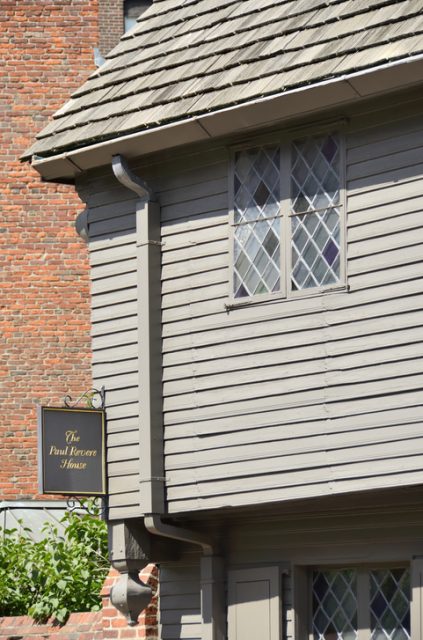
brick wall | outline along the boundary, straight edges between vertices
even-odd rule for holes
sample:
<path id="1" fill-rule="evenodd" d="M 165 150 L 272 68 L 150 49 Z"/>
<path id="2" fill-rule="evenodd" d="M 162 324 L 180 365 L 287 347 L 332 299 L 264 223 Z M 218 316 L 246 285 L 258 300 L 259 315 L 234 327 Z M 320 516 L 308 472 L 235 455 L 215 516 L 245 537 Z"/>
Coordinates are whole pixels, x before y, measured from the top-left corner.
<path id="1" fill-rule="evenodd" d="M 104 57 L 113 47 L 117 45 L 124 31 L 124 0 L 98 0 L 99 6 L 99 29 L 100 33 L 99 40 L 99 50 Z"/>
<path id="2" fill-rule="evenodd" d="M 97 0 L 1 0 L 0 5 L 0 160 L 0 201 L 1 211 L 0 234 L 0 327 L 2 338 L 0 345 L 0 500 L 37 497 L 36 429 L 36 404 L 58 405 L 67 392 L 74 396 L 90 387 L 89 289 L 86 247 L 76 234 L 72 223 L 82 206 L 72 187 L 42 183 L 37 173 L 26 164 L 20 164 L 19 156 L 27 148 L 54 110 L 61 106 L 94 68 L 93 49 L 98 43 Z"/>
<path id="3" fill-rule="evenodd" d="M 74 230 L 74 221 L 82 206 L 72 186 L 42 183 L 37 173 L 27 164 L 20 163 L 19 157 L 46 123 L 53 112 L 63 104 L 94 68 L 94 48 L 99 46 L 99 3 L 105 0 L 0 0 L 0 209 L 0 399 L 0 500 L 37 499 L 37 425 L 36 408 L 38 404 L 60 405 L 66 393 L 76 397 L 91 386 L 90 361 L 90 312 L 87 249 Z M 18 639 L 40 637 L 79 638 L 83 640 L 106 638 L 156 638 L 157 632 L 154 601 L 140 620 L 140 626 L 131 629 L 108 601 L 110 586 L 119 574 L 112 572 L 103 594 L 108 612 L 72 614 L 67 626 L 35 625 L 28 616 L 0 619 L 0 636 Z M 122 0 L 109 0 L 110 7 L 114 6 L 114 17 L 103 21 L 101 26 L 115 44 L 123 29 Z M 155 581 L 154 571 L 147 570 L 146 580 Z M 119 5 L 121 18 L 116 22 L 116 9 Z"/>
<path id="4" fill-rule="evenodd" d="M 67 624 L 62 627 L 58 626 L 51 622 L 44 624 L 37 624 L 28 616 L 22 616 L 6 617 L 0 618 L 0 638 L 7 638 L 7 640 L 18 640 L 35 639 L 46 640 L 53 638 L 60 640 L 103 640 L 102 612 L 88 612 L 86 613 L 75 613 L 70 616 Z"/>

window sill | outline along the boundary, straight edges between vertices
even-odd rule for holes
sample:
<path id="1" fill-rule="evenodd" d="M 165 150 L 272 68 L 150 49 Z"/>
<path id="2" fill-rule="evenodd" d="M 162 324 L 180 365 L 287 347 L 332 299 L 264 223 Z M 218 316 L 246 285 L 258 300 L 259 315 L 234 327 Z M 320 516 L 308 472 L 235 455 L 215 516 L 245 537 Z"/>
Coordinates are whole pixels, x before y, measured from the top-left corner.
<path id="1" fill-rule="evenodd" d="M 285 302 L 297 300 L 312 299 L 324 295 L 328 295 L 342 292 L 349 293 L 349 285 L 344 283 L 334 286 L 313 289 L 308 291 L 304 290 L 293 292 L 288 296 L 281 292 L 277 292 L 273 294 L 259 295 L 241 299 L 228 298 L 227 302 L 224 303 L 225 310 L 228 312 L 236 309 L 254 306 L 276 302 Z"/>

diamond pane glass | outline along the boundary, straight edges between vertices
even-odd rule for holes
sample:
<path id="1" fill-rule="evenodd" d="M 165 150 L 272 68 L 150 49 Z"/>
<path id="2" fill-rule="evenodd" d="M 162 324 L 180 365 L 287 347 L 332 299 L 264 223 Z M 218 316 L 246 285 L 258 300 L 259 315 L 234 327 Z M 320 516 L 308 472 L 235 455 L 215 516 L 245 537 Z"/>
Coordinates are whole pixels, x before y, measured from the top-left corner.
<path id="1" fill-rule="evenodd" d="M 280 272 L 280 245 L 279 241 L 280 229 L 280 218 L 275 218 L 268 220 L 258 221 L 253 223 L 240 225 L 235 228 L 234 239 L 234 293 L 235 297 L 251 296 L 255 294 L 278 291 L 280 286 L 279 276 Z"/>
<path id="2" fill-rule="evenodd" d="M 338 571 L 314 571 L 312 578 L 313 624 L 313 636 L 315 640 L 356 640 L 358 636 L 357 627 L 356 575 L 356 571 L 347 569 Z"/>
<path id="3" fill-rule="evenodd" d="M 410 640 L 410 570 L 405 568 L 398 568 L 394 569 L 386 569 L 374 570 L 370 572 L 370 597 L 371 631 L 371 640 Z"/>
<path id="4" fill-rule="evenodd" d="M 335 133 L 327 136 L 310 138 L 295 141 L 292 145 L 291 203 L 291 212 L 296 213 L 302 213 L 332 207 L 340 203 L 340 183 L 339 140 Z"/>
<path id="5" fill-rule="evenodd" d="M 291 282 L 293 290 L 297 290 L 330 285 L 339 281 L 340 273 L 340 193 L 339 140 L 335 133 L 331 135 L 297 140 L 292 145 L 291 206 L 292 261 L 291 270 Z"/>
<path id="6" fill-rule="evenodd" d="M 340 278 L 340 210 L 331 208 L 321 211 L 291 217 L 291 281 L 293 290 L 299 290 L 308 288 L 325 286 L 338 282 Z"/>
<path id="7" fill-rule="evenodd" d="M 263 147 L 238 152 L 235 157 L 234 188 L 234 221 L 236 225 L 234 236 L 234 294 L 236 298 L 262 293 L 278 291 L 280 287 L 280 163 L 278 147 Z"/>
<path id="8" fill-rule="evenodd" d="M 238 152 L 235 157 L 234 190 L 234 203 L 235 223 L 243 222 L 272 217 L 279 214 L 280 189 L 279 147 L 262 147 L 262 148 L 243 150 Z"/>

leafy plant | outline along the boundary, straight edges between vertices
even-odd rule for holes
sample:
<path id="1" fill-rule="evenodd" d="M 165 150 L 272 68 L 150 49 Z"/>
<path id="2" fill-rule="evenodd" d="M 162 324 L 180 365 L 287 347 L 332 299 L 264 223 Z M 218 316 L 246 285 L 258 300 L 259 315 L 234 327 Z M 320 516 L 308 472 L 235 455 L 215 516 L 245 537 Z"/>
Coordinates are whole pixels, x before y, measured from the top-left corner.
<path id="1" fill-rule="evenodd" d="M 66 512 L 61 521 L 65 526 L 64 532 L 59 533 L 58 528 L 51 524 L 46 524 L 43 530 L 43 540 L 36 542 L 32 541 L 24 528 L 0 530 L 0 616 L 23 615 L 28 614 L 41 623 L 51 617 L 63 624 L 71 612 L 99 610 L 101 602 L 99 594 L 109 568 L 109 562 L 107 558 L 107 530 L 105 522 L 96 517 L 84 513 Z M 93 512 L 93 503 L 89 510 Z"/>

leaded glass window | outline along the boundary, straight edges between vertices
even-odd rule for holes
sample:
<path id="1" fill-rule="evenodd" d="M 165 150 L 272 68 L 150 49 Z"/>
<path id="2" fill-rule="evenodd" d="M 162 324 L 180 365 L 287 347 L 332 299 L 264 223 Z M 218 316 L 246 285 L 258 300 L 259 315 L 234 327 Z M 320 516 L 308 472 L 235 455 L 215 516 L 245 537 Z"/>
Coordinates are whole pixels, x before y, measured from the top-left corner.
<path id="1" fill-rule="evenodd" d="M 356 568 L 321 570 L 314 570 L 311 575 L 312 616 L 311 623 L 313 640 L 411 640 L 410 613 L 411 590 L 410 583 L 410 571 L 408 567 L 374 569 Z"/>
<path id="2" fill-rule="evenodd" d="M 357 611 L 356 588 L 356 572 L 350 568 L 346 570 L 322 571 L 313 572 L 312 596 L 313 600 L 313 632 L 315 640 L 357 640 Z"/>
<path id="3" fill-rule="evenodd" d="M 340 139 L 336 133 L 297 140 L 288 145 L 269 145 L 237 151 L 234 158 L 233 185 L 233 298 L 242 298 L 279 292 L 289 296 L 291 292 L 334 286 L 342 280 L 342 216 Z"/>
<path id="4" fill-rule="evenodd" d="M 371 640 L 410 640 L 410 570 L 402 568 L 373 570 L 370 575 L 371 581 L 370 586 L 371 604 Z"/>
<path id="5" fill-rule="evenodd" d="M 339 141 L 335 135 L 322 136 L 293 142 L 292 148 L 291 193 L 291 285 L 293 290 L 298 290 L 324 286 L 336 283 L 340 278 L 340 164 Z"/>
<path id="6" fill-rule="evenodd" d="M 279 147 L 263 147 L 257 149 L 240 151 L 236 154 L 234 178 L 234 220 L 235 224 L 234 241 L 234 294 L 235 298 L 280 291 L 280 175 Z"/>

